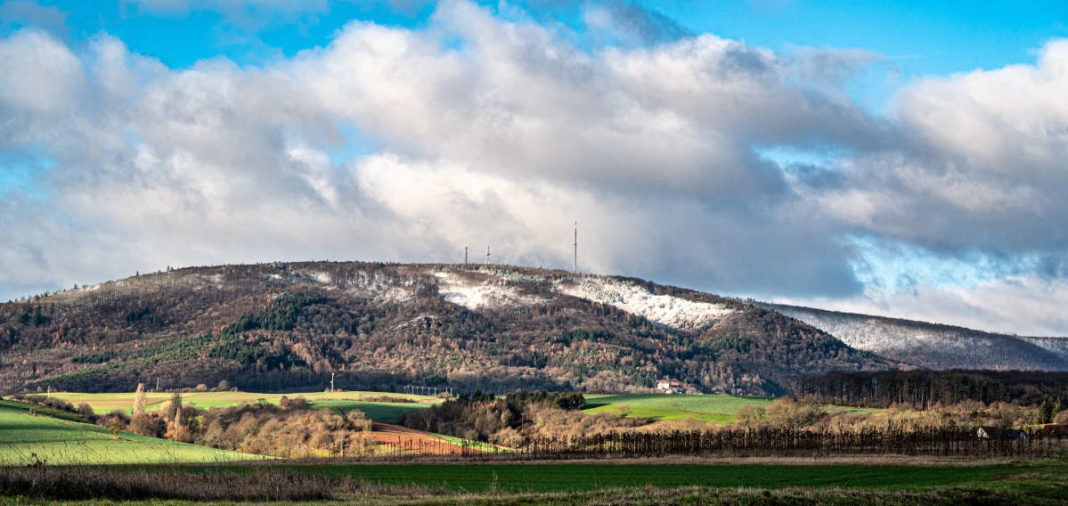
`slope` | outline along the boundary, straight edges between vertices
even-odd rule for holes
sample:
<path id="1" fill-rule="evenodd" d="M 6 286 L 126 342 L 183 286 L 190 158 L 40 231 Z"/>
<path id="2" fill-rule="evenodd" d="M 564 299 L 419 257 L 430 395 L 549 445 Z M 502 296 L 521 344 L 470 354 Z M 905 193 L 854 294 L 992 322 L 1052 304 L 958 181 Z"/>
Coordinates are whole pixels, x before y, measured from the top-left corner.
<path id="1" fill-rule="evenodd" d="M 984 332 L 965 328 L 900 319 L 830 311 L 796 306 L 762 303 L 757 304 L 762 307 L 798 319 L 835 336 L 853 348 L 872 352 L 884 357 L 924 368 L 943 369 L 1044 370 L 1055 371 L 1068 371 L 1068 338 L 1032 338 Z"/>
<path id="2" fill-rule="evenodd" d="M 339 388 L 387 391 L 409 384 L 448 386 L 458 390 L 570 389 L 649 392 L 659 379 L 680 380 L 690 391 L 761 395 L 785 393 L 798 376 L 836 370 L 876 370 L 901 365 L 850 347 L 812 326 L 741 301 L 633 279 L 504 266 L 402 265 L 351 262 L 309 262 L 189 268 L 135 277 L 0 305 L 0 387 L 6 390 L 131 391 L 138 381 L 167 388 L 213 385 L 222 381 L 252 392 L 322 389 L 334 372 Z"/>
<path id="3" fill-rule="evenodd" d="M 0 444 L 0 465 L 32 465 L 37 463 L 59 465 L 172 463 L 198 463 L 231 462 L 264 459 L 260 456 L 251 455 L 142 436 L 124 432 L 115 437 L 103 427 L 53 417 L 42 413 L 42 409 L 28 406 L 20 403 L 0 400 Z"/>

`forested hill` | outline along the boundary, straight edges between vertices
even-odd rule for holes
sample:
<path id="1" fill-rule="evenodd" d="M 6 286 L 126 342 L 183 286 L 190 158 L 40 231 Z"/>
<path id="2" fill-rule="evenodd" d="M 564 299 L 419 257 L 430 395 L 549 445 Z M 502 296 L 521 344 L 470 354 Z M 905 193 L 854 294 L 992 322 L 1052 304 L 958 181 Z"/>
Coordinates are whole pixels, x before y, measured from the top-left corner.
<path id="1" fill-rule="evenodd" d="M 872 352 L 887 358 L 931 369 L 1039 370 L 1050 371 L 1068 371 L 1068 338 L 1037 338 L 985 332 L 960 327 L 907 320 L 850 313 L 828 311 L 804 307 L 758 303 L 762 307 L 803 321 L 839 338 L 852 347 Z"/>
<path id="2" fill-rule="evenodd" d="M 518 389 L 649 391 L 659 379 L 677 380 L 690 391 L 765 394 L 784 393 L 799 376 L 837 370 L 879 370 L 900 365 L 867 352 L 854 350 L 830 335 L 791 318 L 737 300 L 625 278 L 600 277 L 518 267 L 315 262 L 198 267 L 144 275 L 0 305 L 0 386 L 4 391 L 45 389 L 130 391 L 139 382 L 170 387 L 216 386 L 221 380 L 246 390 L 284 390 L 326 386 L 333 371 L 339 387 L 387 390 L 410 384 L 451 386 L 457 389 L 511 390 Z"/>

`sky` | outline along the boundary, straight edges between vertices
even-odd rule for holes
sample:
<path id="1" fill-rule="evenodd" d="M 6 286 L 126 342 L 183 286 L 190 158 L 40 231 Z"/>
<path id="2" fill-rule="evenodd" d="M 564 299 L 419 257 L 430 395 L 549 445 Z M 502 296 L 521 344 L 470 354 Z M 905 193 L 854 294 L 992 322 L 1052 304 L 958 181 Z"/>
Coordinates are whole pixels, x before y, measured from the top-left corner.
<path id="1" fill-rule="evenodd" d="M 870 2 L 777 0 L 644 2 L 617 0 L 444 1 L 124 0 L 81 1 L 9 0 L 0 3 L 0 301 L 179 266 L 294 260 L 462 261 L 464 248 L 492 248 L 494 261 L 532 266 L 570 267 L 572 223 L 579 221 L 579 265 L 583 271 L 634 276 L 723 294 L 954 324 L 1022 335 L 1068 335 L 1068 161 L 1068 5 L 1063 2 Z"/>

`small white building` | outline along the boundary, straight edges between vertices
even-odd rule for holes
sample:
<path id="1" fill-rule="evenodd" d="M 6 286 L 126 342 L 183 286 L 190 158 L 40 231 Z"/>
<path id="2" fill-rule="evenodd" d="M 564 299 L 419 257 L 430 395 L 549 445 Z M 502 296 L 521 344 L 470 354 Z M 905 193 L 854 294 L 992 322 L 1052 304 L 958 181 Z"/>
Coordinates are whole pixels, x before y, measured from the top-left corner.
<path id="1" fill-rule="evenodd" d="M 664 380 L 657 383 L 656 388 L 666 393 L 682 393 L 681 383 L 677 381 Z"/>

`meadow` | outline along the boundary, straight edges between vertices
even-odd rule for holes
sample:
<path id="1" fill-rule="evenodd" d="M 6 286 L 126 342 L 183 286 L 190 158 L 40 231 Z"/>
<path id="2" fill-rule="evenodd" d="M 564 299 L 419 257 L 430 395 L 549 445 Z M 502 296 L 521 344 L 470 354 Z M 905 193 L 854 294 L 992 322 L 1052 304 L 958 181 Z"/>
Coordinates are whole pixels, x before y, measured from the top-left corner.
<path id="1" fill-rule="evenodd" d="M 612 412 L 626 412 L 629 417 L 651 418 L 659 420 L 682 420 L 691 418 L 718 425 L 730 425 L 736 422 L 735 415 L 741 407 L 751 405 L 767 407 L 774 403 L 775 397 L 748 397 L 719 394 L 690 395 L 646 394 L 586 394 L 586 411 L 592 413 L 607 411 Z"/>
<path id="2" fill-rule="evenodd" d="M 290 398 L 303 397 L 315 407 L 328 407 L 343 411 L 358 409 L 365 412 L 370 419 L 390 423 L 395 422 L 398 415 L 423 408 L 442 401 L 436 397 L 415 395 L 358 391 L 314 392 L 279 394 L 234 391 L 223 392 L 190 392 L 182 393 L 182 402 L 203 409 L 233 406 L 264 401 L 277 405 L 282 397 L 286 396 Z M 81 393 L 59 392 L 50 395 L 76 405 L 87 403 L 96 414 L 105 414 L 117 409 L 131 414 L 134 396 L 133 392 L 115 393 Z M 146 395 L 147 407 L 150 410 L 171 399 L 172 394 L 165 392 L 148 392 Z M 404 399 L 412 402 L 382 402 L 384 398 L 393 399 Z"/>
<path id="3" fill-rule="evenodd" d="M 628 417 L 649 418 L 660 420 L 682 420 L 690 418 L 717 425 L 733 425 L 736 421 L 735 414 L 744 406 L 771 406 L 775 397 L 750 397 L 719 394 L 688 395 L 646 394 L 586 394 L 586 412 L 625 412 Z M 322 392 L 275 394 L 229 391 L 225 392 L 191 392 L 182 394 L 183 402 L 204 409 L 265 401 L 277 404 L 282 396 L 306 398 L 315 407 L 329 407 L 341 410 L 360 409 L 372 420 L 394 424 L 398 415 L 420 409 L 441 402 L 439 397 L 360 391 Z M 97 414 L 104 414 L 116 409 L 131 413 L 134 393 L 74 393 L 60 392 L 51 395 L 75 404 L 88 403 Z M 171 399 L 171 394 L 164 392 L 148 392 L 146 396 L 149 409 Z M 414 402 L 382 402 L 382 398 L 406 399 Z"/>
<path id="4" fill-rule="evenodd" d="M 106 428 L 51 416 L 57 412 L 32 406 L 36 414 L 30 415 L 31 406 L 9 401 L 0 401 L 0 465 L 20 465 L 47 464 L 52 465 L 105 464 L 182 463 L 202 463 L 259 460 L 265 457 L 221 450 L 122 432 L 114 437 Z"/>
<path id="5" fill-rule="evenodd" d="M 36 468 L 0 468 L 0 497 L 32 499 L 142 499 L 159 505 L 158 500 L 243 500 L 321 503 L 328 500 L 355 501 L 364 504 L 499 504 L 620 504 L 955 504 L 1063 504 L 1068 497 L 1068 463 L 1064 460 L 976 465 L 958 461 L 932 465 L 877 465 L 862 460 L 853 465 L 757 465 L 591 462 L 471 464 L 461 460 L 451 464 L 340 464 L 265 462 L 259 465 L 183 466 Z"/>
<path id="6" fill-rule="evenodd" d="M 668 421 L 694 419 L 707 423 L 724 426 L 736 424 L 736 413 L 744 406 L 770 407 L 774 402 L 776 397 L 756 397 L 719 394 L 683 395 L 655 394 L 586 394 L 586 412 L 592 413 L 603 412 L 626 413 L 627 417 L 648 418 Z M 857 411 L 874 412 L 880 410 L 824 405 L 826 411 Z"/>
<path id="7" fill-rule="evenodd" d="M 574 463 L 532 464 L 459 464 L 427 464 L 335 466 L 323 466 L 302 470 L 334 477 L 349 477 L 358 481 L 380 485 L 438 488 L 455 491 L 480 492 L 495 490 L 506 492 L 568 492 L 593 490 L 609 487 L 627 488 L 632 487 L 671 488 L 693 486 L 775 489 L 791 487 L 829 487 L 895 490 L 913 490 L 925 488 L 959 486 L 989 481 L 993 478 L 1025 471 L 1050 470 L 1068 471 L 1063 465 L 1049 466 L 951 466 L 813 465 L 749 465 Z"/>
<path id="8" fill-rule="evenodd" d="M 910 504 L 1013 501 L 1019 504 L 1059 504 L 1068 499 L 1068 462 L 1064 458 L 1026 461 L 916 460 L 891 464 L 879 456 L 857 457 L 850 461 L 758 460 L 703 461 L 693 458 L 674 458 L 597 461 L 524 462 L 505 455 L 478 457 L 429 457 L 405 462 L 332 459 L 286 461 L 220 450 L 122 432 L 116 438 L 106 428 L 78 422 L 76 414 L 9 401 L 0 402 L 0 497 L 35 499 L 152 499 L 293 501 L 352 500 L 369 503 L 419 502 L 432 503 L 497 502 L 579 504 L 590 502 L 619 503 L 778 503 Z M 673 421 L 690 417 L 714 423 L 732 424 L 734 413 L 745 405 L 768 405 L 773 399 L 710 395 L 588 395 L 588 412 L 625 409 L 632 415 Z M 404 409 L 417 409 L 438 402 L 438 398 L 405 396 L 417 402 L 382 402 L 384 394 L 368 392 L 286 394 L 307 397 L 316 405 L 341 409 L 356 407 L 387 419 Z M 238 392 L 183 393 L 202 406 L 229 406 L 249 402 L 278 402 L 282 395 Z M 132 402 L 132 394 L 52 394 L 74 403 L 86 402 L 102 413 Z M 170 398 L 167 394 L 150 394 L 149 401 L 157 404 Z M 55 468 L 53 464 L 93 464 L 89 467 Z M 226 484 L 244 482 L 240 491 Z M 38 471 L 26 465 L 49 464 Z M 133 468 L 113 464 L 149 464 Z M 447 440 L 462 445 L 461 439 L 446 436 Z"/>

